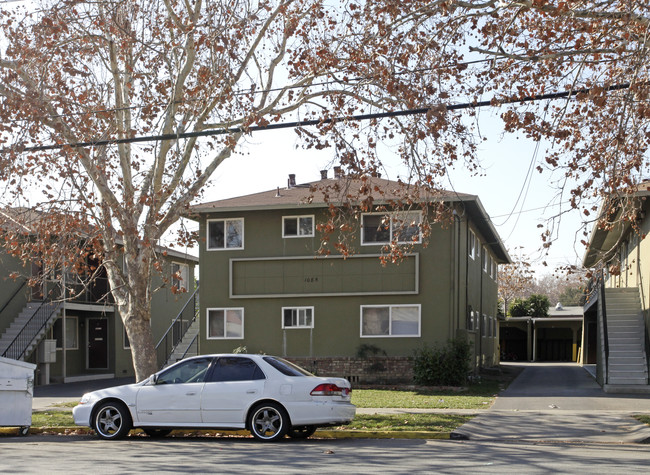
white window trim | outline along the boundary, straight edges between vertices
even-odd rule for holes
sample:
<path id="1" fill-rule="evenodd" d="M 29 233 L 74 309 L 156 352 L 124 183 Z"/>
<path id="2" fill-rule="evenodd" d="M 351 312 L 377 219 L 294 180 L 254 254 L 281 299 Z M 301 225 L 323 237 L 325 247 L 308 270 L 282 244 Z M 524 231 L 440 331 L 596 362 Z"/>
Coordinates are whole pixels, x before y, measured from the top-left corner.
<path id="1" fill-rule="evenodd" d="M 244 308 L 242 307 L 215 307 L 211 308 L 206 308 L 206 340 L 239 340 L 244 339 L 244 325 L 245 321 Z M 226 336 L 226 327 L 224 322 L 224 337 L 210 336 L 210 312 L 213 311 L 220 311 L 220 310 L 224 311 L 224 319 L 225 317 L 225 312 L 228 311 L 237 310 L 241 311 L 241 337 L 230 337 Z"/>
<path id="2" fill-rule="evenodd" d="M 375 212 L 373 213 L 362 213 L 361 218 L 361 246 L 384 246 L 391 243 L 394 230 L 393 227 L 393 217 L 399 218 L 400 214 L 399 212 L 387 213 Z M 365 230 L 363 224 L 363 220 L 364 216 L 374 215 L 387 216 L 391 218 L 389 221 L 389 236 L 391 237 L 389 241 L 375 242 L 365 242 Z M 397 241 L 398 244 L 422 244 L 422 229 L 420 228 L 418 232 L 418 241 Z M 421 226 L 423 219 L 423 215 L 422 211 L 406 211 L 400 212 L 404 215 L 411 214 L 418 214 L 419 218 L 419 223 Z"/>
<path id="3" fill-rule="evenodd" d="M 389 304 L 385 305 L 360 305 L 360 338 L 417 338 L 421 336 L 421 304 Z M 417 334 L 403 335 L 392 335 L 392 311 L 393 307 L 413 307 L 417 308 L 418 314 L 418 330 Z M 363 312 L 364 308 L 385 308 L 389 307 L 389 333 L 386 335 L 363 335 Z"/>
<path id="4" fill-rule="evenodd" d="M 314 328 L 314 323 L 315 317 L 314 306 L 290 306 L 288 307 L 282 307 L 281 314 L 281 321 L 282 329 L 299 329 Z M 286 326 L 284 322 L 284 314 L 285 310 L 311 310 L 311 325 L 300 325 L 300 324 L 293 326 Z"/>
<path id="5" fill-rule="evenodd" d="M 484 272 L 488 274 L 489 257 L 490 257 L 486 246 L 482 246 L 482 267 Z"/>
<path id="6" fill-rule="evenodd" d="M 125 326 L 123 326 L 123 349 L 125 350 L 129 350 L 131 349 L 130 345 L 130 341 L 128 346 L 126 345 L 128 337 Z"/>
<path id="7" fill-rule="evenodd" d="M 296 238 L 306 238 L 315 236 L 315 215 L 297 215 L 295 216 L 283 216 L 282 221 L 282 237 L 287 239 Z M 297 235 L 285 235 L 285 219 L 296 219 L 297 223 Z M 299 222 L 301 218 L 311 218 L 312 223 L 311 230 L 310 234 L 299 234 L 300 230 Z"/>
<path id="8" fill-rule="evenodd" d="M 178 289 L 182 287 L 187 291 L 189 290 L 189 265 L 185 263 L 177 261 L 171 261 L 171 282 L 172 286 L 174 285 L 176 280 L 178 279 L 179 286 Z M 173 270 L 173 265 L 179 266 L 179 269 L 182 280 L 177 278 Z"/>
<path id="9" fill-rule="evenodd" d="M 66 320 L 66 331 L 68 326 L 73 319 L 75 321 L 74 326 L 76 347 L 67 347 L 66 350 L 79 350 L 79 320 L 77 316 L 66 316 L 64 317 L 60 317 L 60 319 L 65 318 Z M 63 322 L 61 322 L 62 327 L 61 332 L 62 330 L 62 345 L 65 340 L 66 345 L 68 343 L 67 339 L 63 334 Z M 57 346 L 55 350 L 63 350 L 62 346 L 61 347 Z M 54 329 L 52 326 L 52 338 L 54 338 Z"/>
<path id="10" fill-rule="evenodd" d="M 206 251 L 222 251 L 243 250 L 245 241 L 245 225 L 244 218 L 215 218 L 206 220 Z M 210 247 L 210 223 L 213 222 L 220 222 L 218 221 L 224 222 L 224 233 L 226 232 L 227 226 L 226 222 L 233 221 L 241 221 L 241 247 L 226 247 L 226 238 L 224 235 L 224 247 Z"/>
<path id="11" fill-rule="evenodd" d="M 473 260 L 477 259 L 476 258 L 476 246 L 477 238 L 475 233 L 470 229 L 469 231 L 470 235 L 468 246 L 468 251 L 469 257 Z"/>

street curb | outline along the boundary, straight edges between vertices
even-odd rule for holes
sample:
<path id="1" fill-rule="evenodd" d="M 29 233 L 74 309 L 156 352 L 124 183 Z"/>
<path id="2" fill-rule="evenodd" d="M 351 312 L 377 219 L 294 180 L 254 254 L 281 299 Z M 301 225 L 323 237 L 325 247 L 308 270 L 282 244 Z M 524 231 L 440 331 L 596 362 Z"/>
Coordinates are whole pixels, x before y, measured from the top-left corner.
<path id="1" fill-rule="evenodd" d="M 375 431 L 353 430 L 317 430 L 312 437 L 316 438 L 333 439 L 347 439 L 356 438 L 379 439 L 453 439 L 453 433 L 445 432 L 410 431 Z M 94 431 L 87 427 L 73 426 L 65 427 L 29 427 L 29 435 L 87 435 L 94 434 Z M 203 436 L 207 435 L 214 436 L 218 435 L 226 437 L 231 437 L 235 436 L 246 437 L 250 437 L 250 432 L 245 430 L 233 430 L 229 431 L 209 430 L 175 430 L 171 433 L 176 436 Z M 19 436 L 19 428 L 5 427 L 0 427 L 0 435 L 11 436 Z M 131 434 L 141 434 L 142 430 L 136 429 Z"/>

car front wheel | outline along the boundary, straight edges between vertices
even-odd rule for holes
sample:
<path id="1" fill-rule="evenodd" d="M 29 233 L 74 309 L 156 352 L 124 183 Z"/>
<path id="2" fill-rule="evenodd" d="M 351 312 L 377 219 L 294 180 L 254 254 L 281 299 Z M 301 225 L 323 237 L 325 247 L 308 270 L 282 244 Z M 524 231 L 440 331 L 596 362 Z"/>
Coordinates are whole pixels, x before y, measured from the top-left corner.
<path id="1" fill-rule="evenodd" d="M 120 402 L 113 401 L 102 404 L 97 411 L 94 418 L 94 428 L 98 436 L 103 439 L 112 440 L 123 438 L 128 434 L 132 427 L 131 416 L 126 406 Z"/>
<path id="2" fill-rule="evenodd" d="M 252 434 L 257 440 L 271 442 L 283 438 L 289 429 L 289 417 L 285 410 L 281 405 L 272 402 L 268 402 L 255 407 L 251 412 L 249 418 L 249 427 Z"/>

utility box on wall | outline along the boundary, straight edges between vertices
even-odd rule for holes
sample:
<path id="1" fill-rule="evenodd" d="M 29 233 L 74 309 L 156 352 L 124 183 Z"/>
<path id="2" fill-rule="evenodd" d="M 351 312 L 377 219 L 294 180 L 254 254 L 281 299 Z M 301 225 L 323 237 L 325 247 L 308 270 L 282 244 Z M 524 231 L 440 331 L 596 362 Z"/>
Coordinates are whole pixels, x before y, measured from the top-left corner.
<path id="1" fill-rule="evenodd" d="M 38 363 L 56 363 L 56 353 L 57 355 L 56 346 L 56 339 L 44 339 L 39 346 L 38 359 Z"/>

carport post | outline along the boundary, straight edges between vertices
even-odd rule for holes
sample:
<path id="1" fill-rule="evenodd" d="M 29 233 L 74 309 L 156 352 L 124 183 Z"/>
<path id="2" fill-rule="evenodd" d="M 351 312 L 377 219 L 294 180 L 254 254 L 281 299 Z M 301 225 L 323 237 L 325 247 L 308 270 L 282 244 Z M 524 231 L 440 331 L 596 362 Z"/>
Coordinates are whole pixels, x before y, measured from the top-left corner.
<path id="1" fill-rule="evenodd" d="M 527 357 L 528 361 L 532 361 L 532 351 L 531 330 L 531 319 L 527 319 Z"/>
<path id="2" fill-rule="evenodd" d="M 533 350 L 533 354 L 532 361 L 535 362 L 536 360 L 536 346 L 537 334 L 537 330 L 534 319 L 531 319 L 533 326 L 533 340 L 532 344 Z"/>

